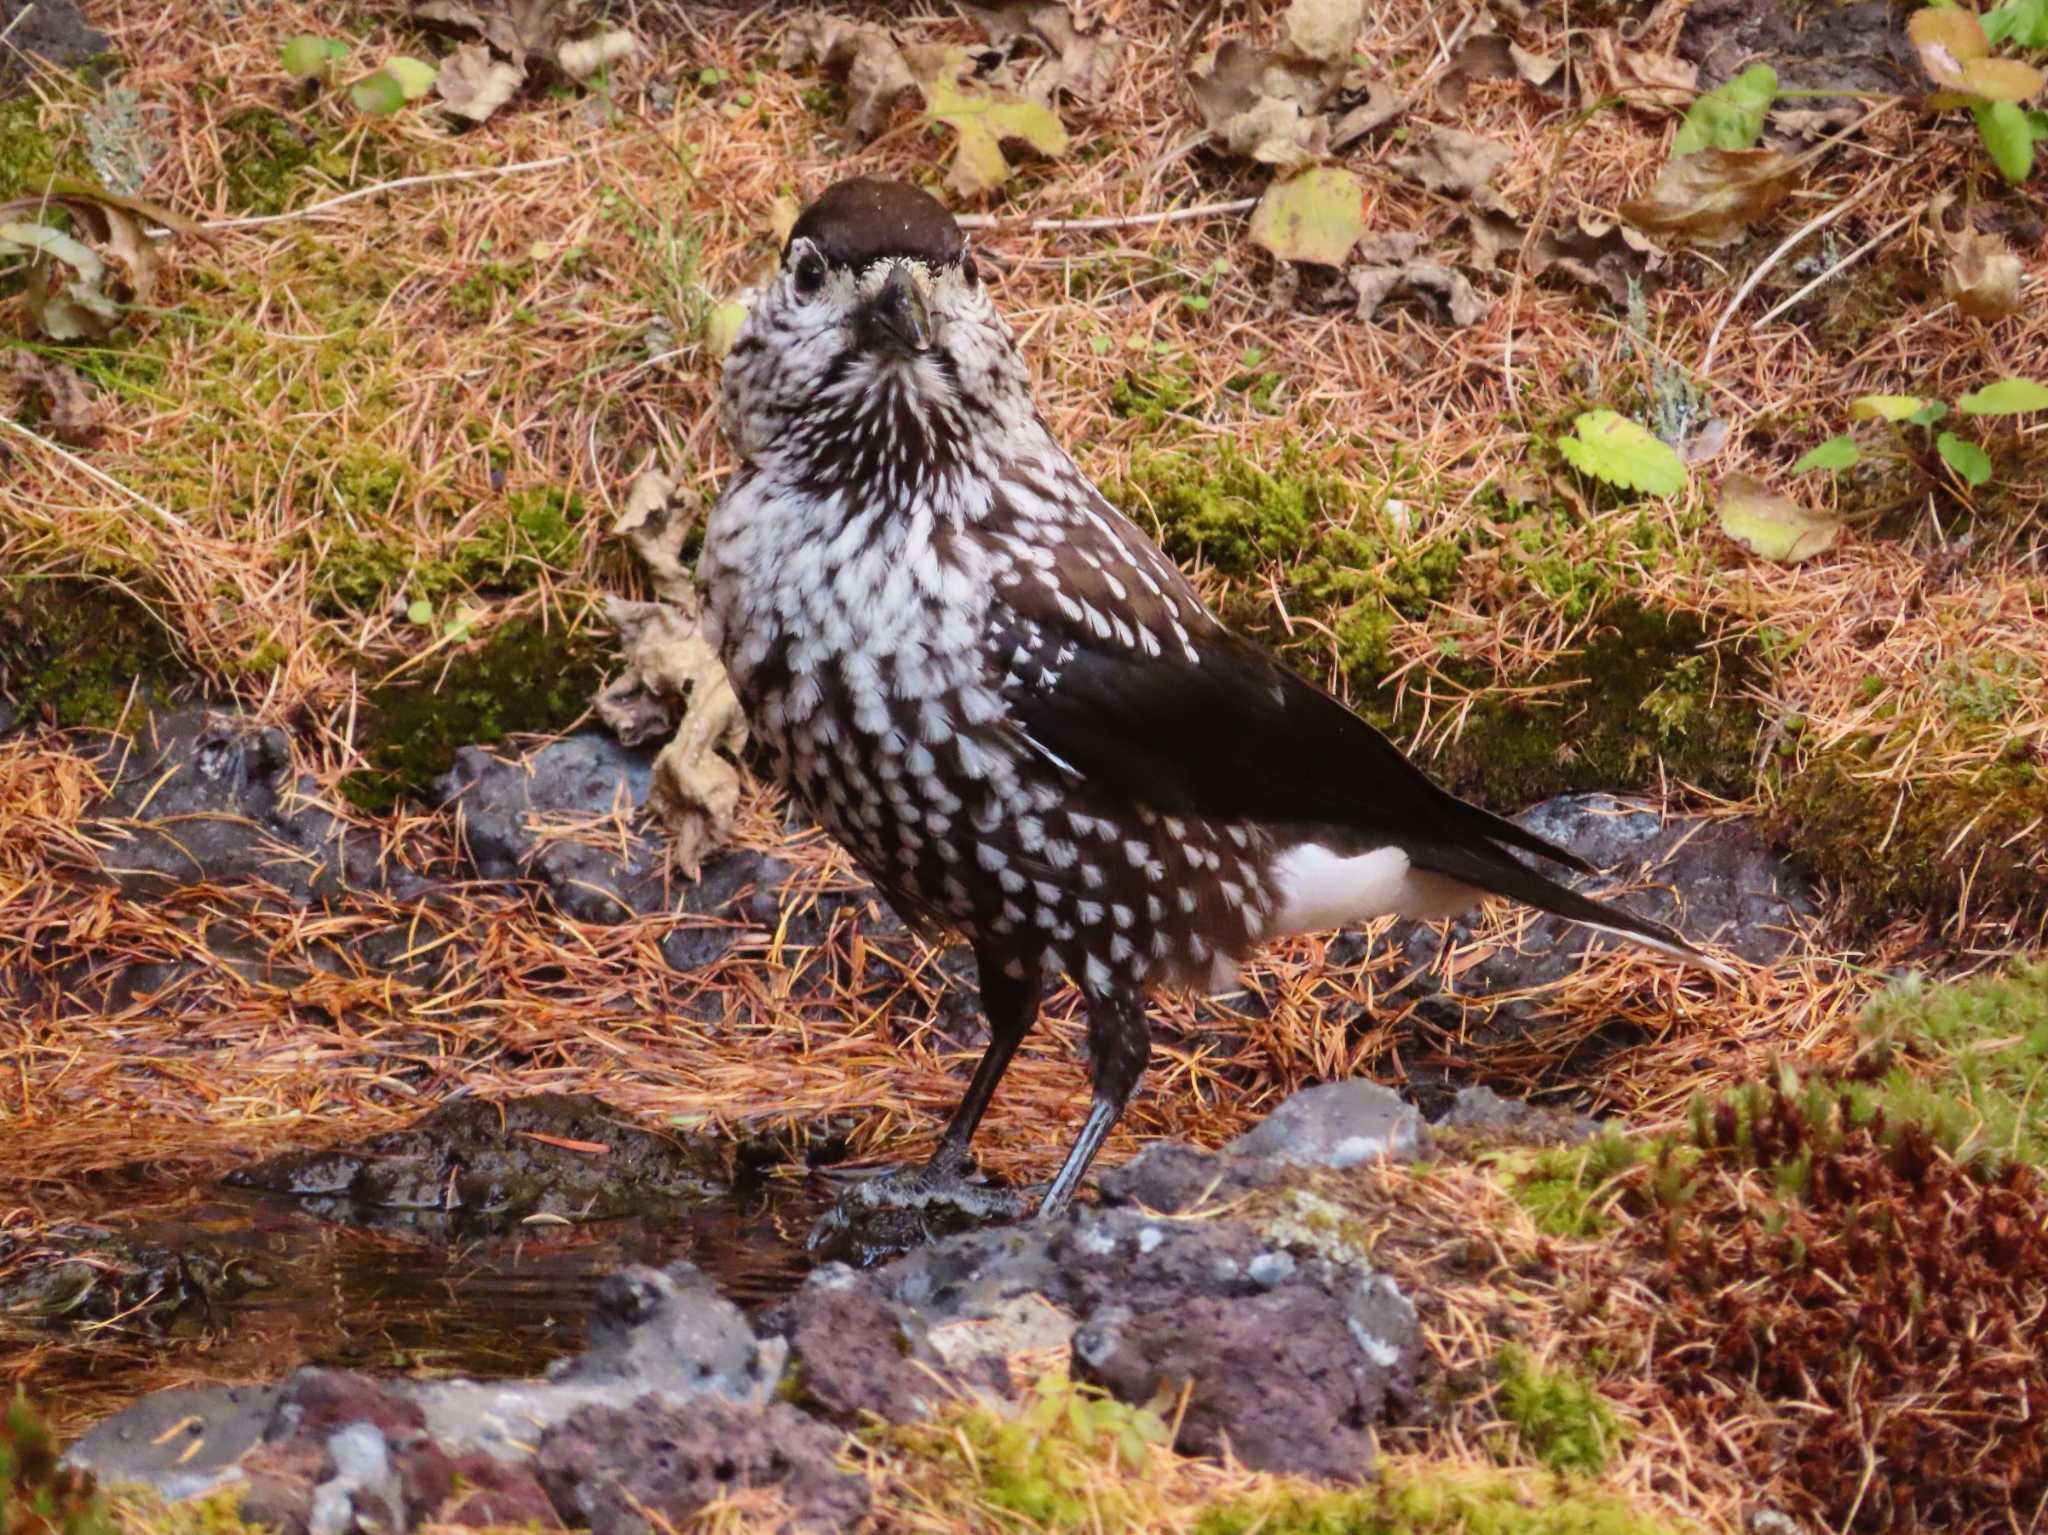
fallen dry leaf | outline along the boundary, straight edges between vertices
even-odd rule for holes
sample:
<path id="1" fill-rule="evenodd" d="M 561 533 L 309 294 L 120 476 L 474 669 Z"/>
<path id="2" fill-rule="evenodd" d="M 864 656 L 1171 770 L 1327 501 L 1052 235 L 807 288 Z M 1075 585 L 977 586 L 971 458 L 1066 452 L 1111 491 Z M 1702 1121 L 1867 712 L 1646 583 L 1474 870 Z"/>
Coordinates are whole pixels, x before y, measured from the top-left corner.
<path id="1" fill-rule="evenodd" d="M 64 363 L 26 352 L 17 352 L 10 357 L 6 375 L 20 411 L 29 425 L 42 427 L 50 437 L 73 447 L 90 447 L 102 436 L 107 408 L 105 398 L 95 392 L 76 371 Z"/>
<path id="2" fill-rule="evenodd" d="M 1517 79 L 1539 88 L 1546 86 L 1560 73 L 1562 59 L 1525 49 L 1498 31 L 1481 31 L 1460 46 L 1436 84 L 1438 103 L 1454 111 L 1461 111 L 1468 103 L 1471 83 L 1497 79 Z"/>
<path id="3" fill-rule="evenodd" d="M 1357 296 L 1356 319 L 1371 322 L 1382 304 L 1400 296 L 1417 296 L 1430 300 L 1459 329 L 1476 324 L 1486 315 L 1489 306 L 1463 274 L 1439 261 L 1419 258 L 1398 265 L 1360 266 L 1346 274 Z"/>
<path id="4" fill-rule="evenodd" d="M 437 31 L 480 39 L 521 69 L 522 77 L 530 54 L 552 59 L 568 28 L 569 10 L 565 0 L 415 0 L 411 13 L 416 22 Z"/>
<path id="5" fill-rule="evenodd" d="M 813 67 L 844 82 L 848 100 L 846 125 L 850 135 L 861 142 L 874 138 L 887 127 L 900 107 L 922 99 L 922 92 L 894 38 L 882 26 L 814 15 L 800 18 L 784 33 L 779 57 L 782 69 Z"/>
<path id="6" fill-rule="evenodd" d="M 59 177 L 35 193 L 0 202 L 0 253 L 30 257 L 24 301 L 32 320 L 53 340 L 105 339 L 125 321 L 130 307 L 149 303 L 163 260 L 152 226 L 178 235 L 197 232 L 194 226 L 156 205 Z M 70 218 L 76 233 L 67 233 L 39 221 L 50 209 L 62 209 Z"/>
<path id="7" fill-rule="evenodd" d="M 1396 88 L 1384 80 L 1372 79 L 1365 84 L 1366 99 L 1344 111 L 1331 125 L 1328 137 L 1331 152 L 1341 151 L 1369 133 L 1391 121 L 1406 108 L 1406 99 Z"/>
<path id="8" fill-rule="evenodd" d="M 1828 549 L 1842 530 L 1838 518 L 1808 510 L 1747 474 L 1732 472 L 1723 482 L 1718 516 L 1722 531 L 1757 555 L 1776 563 L 1797 564 Z"/>
<path id="9" fill-rule="evenodd" d="M 1390 118 L 1399 107 L 1386 86 L 1352 78 L 1351 51 L 1363 19 L 1363 0 L 1293 0 L 1283 19 L 1285 42 L 1269 51 L 1233 39 L 1224 43 L 1206 68 L 1193 72 L 1189 84 L 1212 142 L 1226 152 L 1285 168 L 1309 165 L 1338 145 L 1354 141 Z M 1367 97 L 1344 110 L 1342 137 L 1336 135 L 1327 114 L 1333 103 L 1362 91 Z"/>
<path id="10" fill-rule="evenodd" d="M 660 602 L 643 603 L 610 597 L 606 610 L 620 638 L 625 666 L 595 700 L 598 714 L 627 744 L 642 744 L 675 730 L 654 763 L 649 805 L 671 834 L 670 855 L 693 878 L 705 857 L 728 839 L 739 796 L 740 775 L 731 758 L 745 747 L 748 729 L 732 685 L 703 631 L 697 589 L 681 553 L 684 538 L 696 519 L 695 501 L 678 495 L 676 481 L 652 468 L 635 479 L 613 531 L 626 539 L 646 566 Z"/>
<path id="11" fill-rule="evenodd" d="M 1504 145 L 1481 136 L 1432 124 L 1413 148 L 1393 159 L 1394 167 L 1429 190 L 1472 201 L 1476 206 L 1505 211 L 1505 204 L 1491 186 L 1492 176 L 1512 159 L 1512 152 Z"/>
<path id="12" fill-rule="evenodd" d="M 1684 109 L 1697 95 L 1698 67 L 1686 60 L 1627 47 L 1613 28 L 1602 28 L 1589 33 L 1590 63 L 1582 60 L 1578 66 L 1582 81 L 1589 96 L 1619 96 L 1631 105 Z"/>
<path id="13" fill-rule="evenodd" d="M 1104 96 L 1120 70 L 1125 44 L 1123 36 L 1101 22 L 1085 27 L 1065 0 L 1008 0 L 998 5 L 963 4 L 962 9 L 980 25 L 994 46 L 1010 49 L 1021 43 L 1033 43 L 1043 51 L 1044 62 L 1024 76 L 1026 93 L 1045 100 L 1060 92 L 1086 104 Z"/>
<path id="14" fill-rule="evenodd" d="M 1989 322 L 2003 319 L 2018 310 L 2023 273 L 2022 262 L 2006 241 L 1997 235 L 1978 232 L 1966 227 L 1953 233 L 1946 228 L 1947 214 L 1956 201 L 1955 193 L 1943 190 L 1931 199 L 1927 211 L 1927 226 L 1949 255 L 1942 274 L 1943 291 L 1966 315 Z"/>
<path id="15" fill-rule="evenodd" d="M 610 28 L 588 37 L 562 43 L 556 51 L 556 61 L 565 74 L 580 83 L 610 66 L 633 56 L 638 50 L 637 40 L 632 33 L 622 28 Z"/>
<path id="16" fill-rule="evenodd" d="M 1655 234 L 1677 237 L 1702 246 L 1726 245 L 1742 237 L 1750 225 L 1771 213 L 1789 196 L 1797 162 L 1773 149 L 1732 150 L 1710 148 L 1669 161 L 1647 197 L 1625 203 L 1620 211 L 1633 225 Z"/>
<path id="17" fill-rule="evenodd" d="M 1915 11 L 1907 27 L 1925 73 L 1935 85 L 1971 103 L 1994 101 L 2021 102 L 2040 92 L 2048 77 L 2039 69 L 2020 60 L 1992 55 L 1990 42 L 1976 13 L 1961 9 L 1928 7 Z"/>
<path id="18" fill-rule="evenodd" d="M 436 78 L 436 90 L 448 112 L 475 122 L 485 122 L 520 90 L 526 80 L 523 66 L 495 57 L 483 44 L 471 42 L 459 46 L 442 63 Z"/>

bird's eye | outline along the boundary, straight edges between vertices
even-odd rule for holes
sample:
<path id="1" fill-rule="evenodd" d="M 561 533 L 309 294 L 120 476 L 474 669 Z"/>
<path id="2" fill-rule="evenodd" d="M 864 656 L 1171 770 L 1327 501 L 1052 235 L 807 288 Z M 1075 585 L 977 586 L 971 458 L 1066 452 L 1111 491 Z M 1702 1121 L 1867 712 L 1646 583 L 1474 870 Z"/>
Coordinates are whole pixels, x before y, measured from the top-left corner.
<path id="1" fill-rule="evenodd" d="M 977 266 L 971 252 L 963 252 L 960 265 L 964 276 L 970 284 L 978 282 L 979 275 Z"/>
<path id="2" fill-rule="evenodd" d="M 826 264 L 822 256 L 814 250 L 807 250 L 798 260 L 794 268 L 795 283 L 798 293 L 807 296 L 815 295 L 824 285 L 827 274 Z"/>

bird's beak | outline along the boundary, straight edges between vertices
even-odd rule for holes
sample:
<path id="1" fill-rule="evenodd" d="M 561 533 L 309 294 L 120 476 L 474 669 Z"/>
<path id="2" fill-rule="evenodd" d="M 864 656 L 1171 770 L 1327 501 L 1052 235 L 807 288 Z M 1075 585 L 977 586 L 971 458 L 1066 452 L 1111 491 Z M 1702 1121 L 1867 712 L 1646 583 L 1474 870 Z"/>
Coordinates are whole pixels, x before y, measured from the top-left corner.
<path id="1" fill-rule="evenodd" d="M 913 352 L 927 352 L 933 345 L 933 328 L 926 301 L 912 273 L 904 263 L 892 263 L 882 287 L 869 304 L 869 314 L 880 331 Z"/>

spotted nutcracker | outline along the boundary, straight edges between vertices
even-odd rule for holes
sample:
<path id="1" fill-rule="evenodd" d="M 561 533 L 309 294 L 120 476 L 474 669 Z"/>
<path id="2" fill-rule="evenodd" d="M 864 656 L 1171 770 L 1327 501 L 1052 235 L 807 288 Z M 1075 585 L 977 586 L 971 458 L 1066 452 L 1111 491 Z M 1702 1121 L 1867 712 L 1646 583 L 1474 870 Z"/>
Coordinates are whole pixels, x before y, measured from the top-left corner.
<path id="1" fill-rule="evenodd" d="M 1575 855 L 1442 790 L 1340 702 L 1221 624 L 1158 545 L 1107 502 L 1044 424 L 1024 366 L 951 216 L 910 185 L 861 178 L 833 186 L 799 217 L 723 368 L 723 424 L 740 462 L 711 515 L 700 567 L 712 626 L 744 708 L 792 791 L 901 912 L 972 945 L 992 1040 L 930 1164 L 896 1180 L 921 1192 L 963 1183 L 971 1138 L 1052 977 L 1066 972 L 1085 998 L 1094 1103 L 1040 1210 L 1063 1210 L 1148 1064 L 1147 993 L 1161 985 L 1220 987 L 1262 942 L 1391 913 L 1437 918 L 1499 894 L 1691 962 L 1721 968 L 1668 928 L 1575 893 L 1513 856 L 1516 851 L 1587 872 Z"/>

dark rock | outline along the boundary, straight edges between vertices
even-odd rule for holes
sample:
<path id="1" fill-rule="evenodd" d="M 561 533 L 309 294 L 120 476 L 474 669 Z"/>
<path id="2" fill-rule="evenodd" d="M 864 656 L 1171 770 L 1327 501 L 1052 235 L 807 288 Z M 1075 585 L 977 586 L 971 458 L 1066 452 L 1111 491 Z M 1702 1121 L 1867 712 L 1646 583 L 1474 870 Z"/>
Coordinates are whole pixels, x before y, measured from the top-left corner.
<path id="1" fill-rule="evenodd" d="M 834 1462 L 842 1437 L 782 1403 L 748 1407 L 707 1397 L 679 1408 L 648 1398 L 627 1409 L 584 1408 L 543 1437 L 534 1463 L 538 1479 L 564 1521 L 602 1535 L 651 1535 L 657 1519 L 678 1526 L 712 1502 L 745 1488 L 775 1487 L 791 1510 L 796 1529 L 838 1532 L 866 1515 L 870 1499 L 865 1481 L 841 1472 Z"/>
<path id="2" fill-rule="evenodd" d="M 1296 1092 L 1256 1126 L 1223 1148 L 1228 1157 L 1341 1170 L 1372 1159 L 1414 1160 L 1427 1146 L 1427 1131 L 1420 1113 L 1391 1090 L 1366 1079 L 1332 1082 Z"/>
<path id="3" fill-rule="evenodd" d="M 152 717 L 135 742 L 117 741 L 107 759 L 110 795 L 90 809 L 80 828 L 100 845 L 100 870 L 129 895 L 149 898 L 188 884 L 261 883 L 293 907 L 332 901 L 346 889 L 382 891 L 398 899 L 414 898 L 432 888 L 427 882 L 387 863 L 374 835 L 352 829 L 318 799 L 317 785 L 307 776 L 292 779 L 289 741 L 282 731 L 239 716 L 192 709 Z"/>
<path id="4" fill-rule="evenodd" d="M 29 73 L 26 61 L 33 56 L 66 70 L 106 52 L 111 47 L 108 37 L 87 23 L 74 0 L 0 0 L 0 37 L 6 38 L 6 45 L 0 48 L 0 87 L 9 86 Z"/>
<path id="5" fill-rule="evenodd" d="M 1097 1180 L 1101 1198 L 1106 1205 L 1138 1205 L 1162 1214 L 1181 1214 L 1205 1203 L 1220 1203 L 1278 1174 L 1234 1158 L 1178 1142 L 1160 1141 L 1147 1144 L 1131 1161 L 1101 1174 Z"/>
<path id="6" fill-rule="evenodd" d="M 279 1531 L 283 1535 L 306 1535 L 310 1520 L 314 1491 L 329 1473 L 329 1459 L 323 1446 L 296 1443 L 287 1445 L 262 1445 L 249 1452 L 240 1465 L 246 1482 L 236 1510 L 243 1522 Z"/>
<path id="7" fill-rule="evenodd" d="M 1576 1144 L 1600 1135 L 1600 1122 L 1565 1110 L 1504 1098 L 1483 1084 L 1460 1089 L 1447 1112 L 1437 1122 L 1437 1128 L 1527 1144 Z"/>
<path id="8" fill-rule="evenodd" d="M 456 1461 L 453 1468 L 458 1481 L 459 1493 L 435 1514 L 436 1523 L 483 1528 L 562 1528 L 562 1523 L 548 1495 L 532 1472 L 526 1468 L 509 1466 L 487 1455 L 470 1454 Z"/>
<path id="9" fill-rule="evenodd" d="M 1129 1403 L 1186 1396 L 1175 1448 L 1186 1454 L 1216 1455 L 1228 1449 L 1253 1469 L 1307 1475 L 1338 1482 L 1366 1481 L 1373 1469 L 1372 1425 L 1382 1417 L 1394 1382 L 1388 1367 L 1373 1360 L 1352 1333 L 1353 1323 L 1325 1292 L 1307 1284 L 1286 1284 L 1263 1294 L 1237 1298 L 1197 1297 L 1164 1313 L 1111 1304 L 1100 1309 L 1077 1332 L 1073 1345 L 1076 1373 Z"/>
<path id="10" fill-rule="evenodd" d="M 368 1424 L 387 1435 L 410 1435 L 425 1428 L 425 1416 L 418 1405 L 369 1377 L 352 1371 L 305 1367 L 289 1377 L 278 1394 L 264 1437 L 267 1443 L 320 1443 L 341 1427 L 359 1423 Z"/>
<path id="11" fill-rule="evenodd" d="M 724 1193 L 728 1185 L 722 1153 L 714 1146 L 641 1128 L 601 1101 L 586 1095 L 541 1094 L 502 1102 L 463 1100 L 433 1111 L 405 1129 L 379 1134 L 354 1147 L 282 1155 L 231 1173 L 224 1180 L 234 1186 L 338 1202 L 335 1213 L 356 1224 L 376 1223 L 378 1211 L 428 1212 L 466 1234 L 507 1230 L 536 1212 L 577 1220 L 599 1220 L 696 1208 Z M 563 1141 L 605 1146 L 602 1155 L 558 1144 Z"/>
<path id="12" fill-rule="evenodd" d="M 1810 888 L 1769 849 L 1747 820 L 1676 817 L 1664 822 L 1656 814 L 1607 795 L 1575 793 L 1544 802 L 1514 819 L 1526 828 L 1583 856 L 1608 876 L 1562 876 L 1565 884 L 1599 897 L 1615 877 L 1658 882 L 1621 899 L 1624 908 L 1672 925 L 1691 940 L 1721 943 L 1751 963 L 1770 964 L 1797 943 L 1796 923 L 1816 910 Z M 1524 1034 L 1544 1020 L 1542 999 L 1508 995 L 1542 989 L 1576 971 L 1586 953 L 1630 945 L 1559 918 L 1539 914 L 1522 931 L 1519 949 L 1498 949 L 1459 973 L 1450 987 L 1440 986 L 1437 962 L 1446 945 L 1443 933 L 1431 924 L 1396 925 L 1390 940 L 1403 946 L 1410 978 L 1388 1001 L 1412 1004 L 1418 1021 L 1483 1046 Z M 1450 923 L 1450 945 L 1468 943 L 1476 927 L 1470 915 Z M 1434 1086 L 1429 1068 L 1410 1063 L 1410 1089 L 1429 1093 Z"/>
<path id="13" fill-rule="evenodd" d="M 785 1337 L 790 1347 L 790 1374 L 800 1404 L 850 1426 L 867 1414 L 895 1424 L 927 1417 L 944 1396 L 945 1368 L 917 1314 L 891 1308 L 871 1280 L 835 1265 L 765 1312 L 758 1322 L 764 1333 Z"/>

